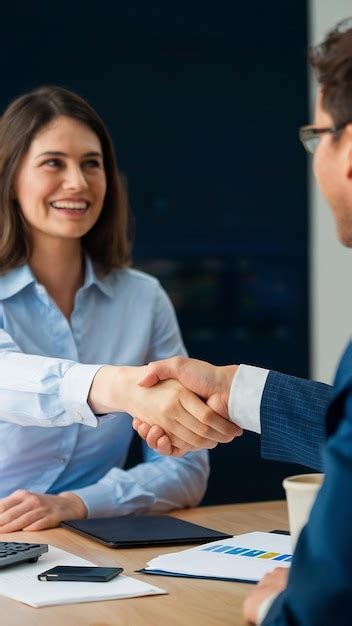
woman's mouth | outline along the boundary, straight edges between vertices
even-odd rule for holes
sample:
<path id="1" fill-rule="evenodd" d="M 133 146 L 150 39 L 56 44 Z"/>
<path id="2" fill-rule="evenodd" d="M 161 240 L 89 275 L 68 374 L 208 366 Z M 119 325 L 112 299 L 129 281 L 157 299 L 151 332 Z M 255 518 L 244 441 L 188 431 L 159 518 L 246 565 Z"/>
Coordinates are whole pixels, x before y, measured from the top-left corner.
<path id="1" fill-rule="evenodd" d="M 78 201 L 61 200 L 59 201 L 54 201 L 49 203 L 51 207 L 57 210 L 71 213 L 83 214 L 89 209 L 90 203 L 86 201 L 76 200 Z"/>

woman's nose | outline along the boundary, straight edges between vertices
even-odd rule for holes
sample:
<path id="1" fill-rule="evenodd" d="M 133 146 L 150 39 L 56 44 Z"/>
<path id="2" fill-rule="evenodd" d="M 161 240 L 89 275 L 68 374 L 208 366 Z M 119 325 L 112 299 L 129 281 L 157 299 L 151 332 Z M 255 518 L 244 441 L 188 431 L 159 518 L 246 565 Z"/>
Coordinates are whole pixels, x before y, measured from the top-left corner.
<path id="1" fill-rule="evenodd" d="M 72 166 L 66 169 L 65 174 L 64 187 L 68 189 L 77 190 L 85 189 L 88 185 L 84 173 L 80 167 L 76 166 Z"/>

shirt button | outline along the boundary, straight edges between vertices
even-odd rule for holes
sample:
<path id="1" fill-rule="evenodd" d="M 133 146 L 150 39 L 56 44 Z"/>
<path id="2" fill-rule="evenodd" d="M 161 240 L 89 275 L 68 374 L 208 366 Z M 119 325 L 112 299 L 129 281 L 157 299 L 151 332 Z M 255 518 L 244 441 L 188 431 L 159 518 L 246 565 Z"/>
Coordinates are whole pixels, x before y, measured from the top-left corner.
<path id="1" fill-rule="evenodd" d="M 82 423 L 84 419 L 82 415 L 76 411 L 75 416 L 77 422 L 81 422 Z"/>

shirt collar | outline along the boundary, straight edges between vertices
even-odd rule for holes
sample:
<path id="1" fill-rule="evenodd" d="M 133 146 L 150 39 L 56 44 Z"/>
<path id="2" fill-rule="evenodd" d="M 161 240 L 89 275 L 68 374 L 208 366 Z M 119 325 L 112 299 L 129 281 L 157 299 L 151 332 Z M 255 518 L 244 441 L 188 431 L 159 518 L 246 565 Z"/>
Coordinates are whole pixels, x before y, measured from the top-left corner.
<path id="1" fill-rule="evenodd" d="M 12 269 L 4 275 L 0 277 L 0 299 L 2 300 L 11 297 L 19 292 L 32 283 L 35 283 L 35 278 L 28 264 Z"/>
<path id="2" fill-rule="evenodd" d="M 28 264 L 12 269 L 4 275 L 0 277 L 0 300 L 12 297 L 29 285 L 37 282 Z M 86 254 L 85 261 L 85 280 L 82 289 L 86 289 L 92 285 L 96 285 L 105 295 L 113 297 L 114 293 L 114 290 L 110 274 L 105 276 L 99 275 L 95 270 L 91 260 Z"/>
<path id="3" fill-rule="evenodd" d="M 85 257 L 85 279 L 83 284 L 82 289 L 86 289 L 92 285 L 96 285 L 105 295 L 113 297 L 114 291 L 110 273 L 104 276 L 100 274 L 96 271 L 90 258 L 87 254 Z"/>

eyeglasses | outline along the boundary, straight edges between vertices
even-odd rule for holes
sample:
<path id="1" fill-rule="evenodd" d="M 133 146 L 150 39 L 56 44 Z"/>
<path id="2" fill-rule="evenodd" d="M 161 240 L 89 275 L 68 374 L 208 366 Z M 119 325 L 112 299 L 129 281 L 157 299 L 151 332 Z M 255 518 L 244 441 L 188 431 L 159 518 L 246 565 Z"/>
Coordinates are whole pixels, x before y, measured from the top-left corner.
<path id="1" fill-rule="evenodd" d="M 348 124 L 346 123 L 335 127 L 321 128 L 317 128 L 313 126 L 304 126 L 299 129 L 299 137 L 304 147 L 307 152 L 313 154 L 318 146 L 322 135 L 326 133 L 334 134 L 342 130 Z"/>

